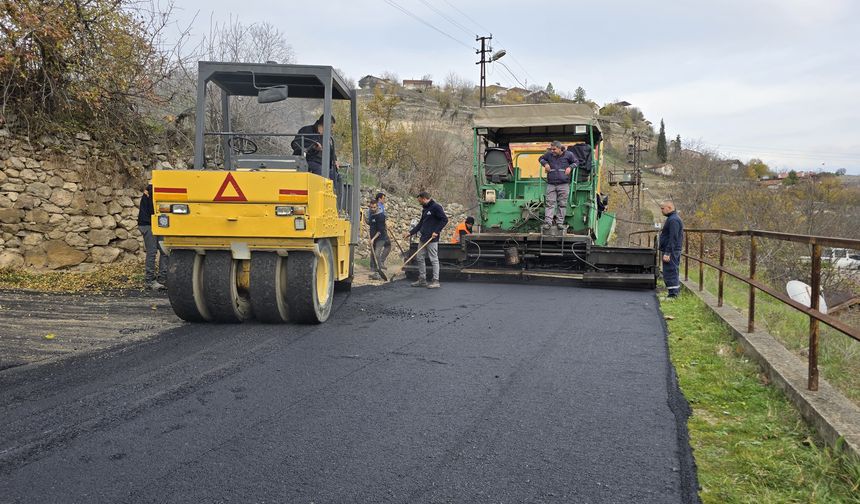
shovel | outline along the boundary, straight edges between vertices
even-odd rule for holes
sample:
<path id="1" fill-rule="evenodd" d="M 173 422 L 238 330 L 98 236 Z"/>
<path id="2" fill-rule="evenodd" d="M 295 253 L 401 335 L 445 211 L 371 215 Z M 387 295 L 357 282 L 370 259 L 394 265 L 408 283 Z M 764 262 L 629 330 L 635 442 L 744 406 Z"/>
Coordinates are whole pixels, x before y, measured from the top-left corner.
<path id="1" fill-rule="evenodd" d="M 410 261 L 416 257 L 421 250 L 422 250 L 433 241 L 433 238 L 431 237 L 417 249 L 415 253 L 414 253 L 405 260 L 403 264 L 400 268 L 395 274 L 390 277 L 392 282 L 398 274 L 402 273 L 405 268 Z"/>
<path id="2" fill-rule="evenodd" d="M 393 238 L 395 243 L 400 251 L 401 255 L 401 258 L 406 258 L 407 254 L 404 250 L 400 244 L 398 239 L 395 236 L 391 235 L 391 238 Z"/>
<path id="3" fill-rule="evenodd" d="M 370 244 L 370 248 L 374 263 L 376 266 L 376 273 L 381 277 L 383 281 L 389 281 L 389 279 L 385 273 L 380 267 L 377 256 L 376 257 L 374 242 L 379 237 L 379 233 L 375 233 L 377 234 L 371 239 Z"/>

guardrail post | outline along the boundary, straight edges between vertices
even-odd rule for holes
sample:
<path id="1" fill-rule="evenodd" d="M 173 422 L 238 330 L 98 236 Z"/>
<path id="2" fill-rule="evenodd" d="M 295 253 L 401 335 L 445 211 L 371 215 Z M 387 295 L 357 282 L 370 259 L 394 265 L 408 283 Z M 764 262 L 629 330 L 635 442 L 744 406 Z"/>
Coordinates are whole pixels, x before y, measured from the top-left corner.
<path id="1" fill-rule="evenodd" d="M 819 379 L 818 364 L 819 321 L 810 315 L 809 355 L 808 362 L 809 366 L 808 379 L 808 390 L 817 392 Z M 812 251 L 811 292 L 811 309 L 819 311 L 820 285 L 821 259 L 821 246 L 817 244 L 813 244 Z"/>
<path id="2" fill-rule="evenodd" d="M 748 323 L 748 332 L 751 333 L 755 331 L 755 294 L 756 296 L 755 288 L 751 283 L 749 286 Z M 755 235 L 750 235 L 750 266 L 749 275 L 751 280 L 755 280 L 756 276 L 757 246 Z"/>
<path id="3" fill-rule="evenodd" d="M 724 265 L 725 251 L 724 234 L 720 232 L 719 237 L 719 262 L 720 268 L 718 276 L 718 307 L 723 307 L 724 276 L 724 270 L 723 272 Z"/>
<path id="4" fill-rule="evenodd" d="M 699 262 L 699 292 L 703 291 L 704 285 L 704 264 L 701 259 L 704 259 L 704 241 L 705 233 L 701 231 L 700 235 Z"/>
<path id="5" fill-rule="evenodd" d="M 689 233 L 685 233 L 685 259 L 684 276 L 684 280 L 687 281 L 689 280 L 688 270 L 689 266 Z"/>

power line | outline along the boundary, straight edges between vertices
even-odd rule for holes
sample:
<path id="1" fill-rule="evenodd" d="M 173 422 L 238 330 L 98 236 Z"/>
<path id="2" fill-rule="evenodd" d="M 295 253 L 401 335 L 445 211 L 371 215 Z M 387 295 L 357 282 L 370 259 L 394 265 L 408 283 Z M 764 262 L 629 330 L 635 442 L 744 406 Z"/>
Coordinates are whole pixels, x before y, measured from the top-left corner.
<path id="1" fill-rule="evenodd" d="M 392 0 L 385 0 L 386 3 L 430 28 L 445 36 L 455 42 L 470 49 L 474 49 L 474 48 L 464 43 L 458 39 L 423 19 L 419 16 L 414 14 L 396 3 Z"/>
<path id="2" fill-rule="evenodd" d="M 460 14 L 470 21 L 476 26 L 485 32 L 490 33 L 491 31 L 478 22 L 463 11 L 458 8 L 447 0 L 443 1 Z M 509 51 L 508 56 L 522 69 L 526 76 L 534 82 L 536 82 L 536 80 L 520 62 Z M 497 39 L 497 41 L 500 45 L 504 47 L 500 40 Z"/>
<path id="3" fill-rule="evenodd" d="M 502 62 L 498 60 L 494 61 L 500 64 L 516 81 L 522 88 L 525 88 L 526 86 L 520 82 L 520 81 L 516 76 L 510 69 L 509 67 Z"/>
<path id="4" fill-rule="evenodd" d="M 484 32 L 490 33 L 491 31 L 471 17 L 466 13 L 447 0 L 444 0 L 445 3 L 474 24 Z M 532 82 L 536 83 L 537 81 L 519 61 L 514 55 L 509 52 L 507 54 L 517 65 Z M 504 47 L 505 45 L 501 43 L 501 41 L 497 39 L 498 45 Z M 524 89 L 526 86 L 521 84 Z M 424 0 L 420 0 L 425 4 Z"/>
<path id="5" fill-rule="evenodd" d="M 454 26 L 462 30 L 470 35 L 476 35 L 472 31 L 454 19 L 450 17 L 440 10 L 435 7 L 430 3 L 426 0 L 418 0 L 423 4 L 440 16 L 446 20 Z"/>
<path id="6" fill-rule="evenodd" d="M 510 56 L 511 60 L 513 60 L 525 74 L 528 78 L 532 80 L 533 83 L 537 83 L 536 79 L 532 76 L 524 66 L 516 59 L 514 55 L 509 52 L 508 51 L 507 55 Z"/>
<path id="7" fill-rule="evenodd" d="M 484 32 L 489 33 L 492 31 L 483 26 L 457 7 L 447 0 L 444 0 L 446 4 L 447 4 L 470 21 Z"/>

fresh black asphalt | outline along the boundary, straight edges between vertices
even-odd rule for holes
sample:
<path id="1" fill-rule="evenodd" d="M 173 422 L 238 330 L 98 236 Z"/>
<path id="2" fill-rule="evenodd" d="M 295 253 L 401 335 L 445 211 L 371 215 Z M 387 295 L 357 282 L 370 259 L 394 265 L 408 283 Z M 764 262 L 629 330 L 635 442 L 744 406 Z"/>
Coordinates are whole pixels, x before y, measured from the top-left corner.
<path id="1" fill-rule="evenodd" d="M 676 385 L 667 352 L 665 327 L 653 292 L 522 285 L 447 283 L 440 290 L 411 289 L 405 281 L 378 288 L 362 287 L 337 298 L 333 317 L 324 325 L 184 325 L 141 343 L 20 371 L 0 373 L 0 503 L 272 503 L 477 502 L 696 503 L 696 474 L 685 429 L 687 406 Z"/>

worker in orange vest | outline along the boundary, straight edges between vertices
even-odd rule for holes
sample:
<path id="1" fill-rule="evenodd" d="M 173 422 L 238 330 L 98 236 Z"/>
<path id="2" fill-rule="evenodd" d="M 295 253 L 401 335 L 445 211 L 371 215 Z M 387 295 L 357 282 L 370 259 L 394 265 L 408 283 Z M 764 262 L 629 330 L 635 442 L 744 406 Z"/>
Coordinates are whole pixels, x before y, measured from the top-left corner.
<path id="1" fill-rule="evenodd" d="M 474 222 L 474 217 L 468 216 L 465 220 L 458 225 L 454 231 L 451 241 L 451 243 L 455 244 L 460 243 L 461 237 L 468 234 L 472 234 L 472 229 Z"/>

